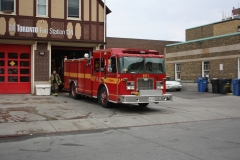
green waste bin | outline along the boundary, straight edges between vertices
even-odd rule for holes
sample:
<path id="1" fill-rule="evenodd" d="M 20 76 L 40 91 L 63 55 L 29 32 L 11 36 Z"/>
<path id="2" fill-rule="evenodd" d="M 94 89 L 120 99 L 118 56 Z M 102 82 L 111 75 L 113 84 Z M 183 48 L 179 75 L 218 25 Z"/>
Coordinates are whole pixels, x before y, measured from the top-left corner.
<path id="1" fill-rule="evenodd" d="M 219 79 L 220 93 L 223 94 L 232 93 L 231 89 L 231 85 L 232 79 L 221 78 L 223 79 Z"/>

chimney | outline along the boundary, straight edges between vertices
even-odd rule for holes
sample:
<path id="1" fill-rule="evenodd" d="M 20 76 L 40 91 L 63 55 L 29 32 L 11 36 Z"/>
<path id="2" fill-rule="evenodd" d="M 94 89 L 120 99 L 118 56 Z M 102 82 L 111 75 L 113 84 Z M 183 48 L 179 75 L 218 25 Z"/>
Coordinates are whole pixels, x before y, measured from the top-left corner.
<path id="1" fill-rule="evenodd" d="M 233 16 L 240 15 L 240 8 L 235 9 L 233 6 L 232 14 Z"/>

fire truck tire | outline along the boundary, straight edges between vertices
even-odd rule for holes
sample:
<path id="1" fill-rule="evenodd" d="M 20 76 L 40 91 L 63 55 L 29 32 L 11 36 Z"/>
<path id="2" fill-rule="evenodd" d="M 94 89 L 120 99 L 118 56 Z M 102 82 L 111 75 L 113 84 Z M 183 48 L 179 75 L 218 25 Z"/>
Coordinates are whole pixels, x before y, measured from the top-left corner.
<path id="1" fill-rule="evenodd" d="M 74 83 L 72 83 L 71 86 L 69 93 L 69 96 L 73 98 L 74 99 L 78 99 L 79 96 L 76 92 L 76 87 Z"/>
<path id="2" fill-rule="evenodd" d="M 138 105 L 141 107 L 147 107 L 149 103 L 139 103 Z"/>
<path id="3" fill-rule="evenodd" d="M 104 87 L 103 86 L 100 90 L 99 95 L 98 93 L 98 98 L 102 107 L 107 108 L 109 107 L 109 100 L 108 102 L 109 99 L 106 88 Z"/>

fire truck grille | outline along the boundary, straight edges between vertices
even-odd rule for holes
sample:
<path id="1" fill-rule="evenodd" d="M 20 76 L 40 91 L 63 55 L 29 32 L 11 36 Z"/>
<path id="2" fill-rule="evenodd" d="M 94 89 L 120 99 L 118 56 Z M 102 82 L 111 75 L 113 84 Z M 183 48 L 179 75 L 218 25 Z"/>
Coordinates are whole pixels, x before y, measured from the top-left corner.
<path id="1" fill-rule="evenodd" d="M 138 90 L 149 90 L 154 89 L 154 80 L 153 79 L 145 78 L 141 78 L 136 82 L 138 82 L 137 85 Z"/>

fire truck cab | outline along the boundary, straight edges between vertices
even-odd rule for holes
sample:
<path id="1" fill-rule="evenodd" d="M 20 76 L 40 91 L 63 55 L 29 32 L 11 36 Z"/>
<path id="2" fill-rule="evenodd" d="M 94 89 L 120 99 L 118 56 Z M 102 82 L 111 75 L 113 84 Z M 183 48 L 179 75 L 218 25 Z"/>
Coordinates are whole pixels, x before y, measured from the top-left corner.
<path id="1" fill-rule="evenodd" d="M 69 96 L 75 99 L 86 96 L 97 99 L 100 104 L 104 107 L 108 107 L 110 102 L 114 103 L 137 104 L 144 107 L 148 105 L 150 102 L 157 103 L 165 101 L 172 101 L 172 94 L 166 94 L 166 77 L 164 61 L 164 55 L 159 55 L 159 51 L 151 50 L 127 49 L 121 48 L 109 48 L 111 49 L 95 50 L 90 58 L 88 54 L 84 54 L 84 58 L 76 59 L 64 59 L 64 89 L 69 91 Z"/>

